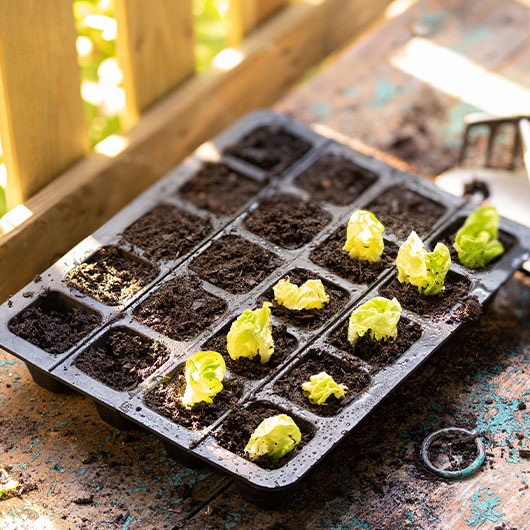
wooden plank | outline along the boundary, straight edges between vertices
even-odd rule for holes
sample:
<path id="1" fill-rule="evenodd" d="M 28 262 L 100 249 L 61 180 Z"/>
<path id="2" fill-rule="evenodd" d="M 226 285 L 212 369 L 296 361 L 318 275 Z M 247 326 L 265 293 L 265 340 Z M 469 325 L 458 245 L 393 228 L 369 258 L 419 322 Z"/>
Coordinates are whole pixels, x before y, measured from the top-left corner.
<path id="1" fill-rule="evenodd" d="M 137 127 L 124 136 L 126 148 L 112 159 L 98 154 L 90 156 L 68 171 L 27 202 L 26 206 L 31 216 L 22 224 L 0 238 L 0 299 L 4 300 L 105 221 L 134 197 L 175 165 L 194 148 L 247 111 L 273 103 L 307 70 L 379 16 L 389 0 L 377 0 L 367 3 L 362 0 L 328 0 L 315 4 L 307 0 L 291 5 L 276 16 L 270 24 L 258 30 L 244 42 L 240 49 L 243 60 L 229 71 L 213 67 L 200 76 L 191 79 L 144 114 Z M 358 13 L 350 25 L 335 29 L 344 13 Z"/>
<path id="2" fill-rule="evenodd" d="M 118 28 L 116 45 L 118 60 L 123 72 L 126 97 L 126 112 L 124 118 L 126 129 L 137 123 L 140 113 L 193 73 L 195 65 L 192 4 L 192 0 L 159 0 L 150 3 L 147 10 L 145 0 L 116 0 L 115 12 Z"/>
<path id="3" fill-rule="evenodd" d="M 8 176 L 7 189 L 8 206 L 13 207 L 31 196 L 88 151 L 89 145 L 83 104 L 80 93 L 80 76 L 76 52 L 76 39 L 71 0 L 57 0 L 53 2 L 42 2 L 38 0 L 27 0 L 19 2 L 0 0 L 0 133 Z"/>

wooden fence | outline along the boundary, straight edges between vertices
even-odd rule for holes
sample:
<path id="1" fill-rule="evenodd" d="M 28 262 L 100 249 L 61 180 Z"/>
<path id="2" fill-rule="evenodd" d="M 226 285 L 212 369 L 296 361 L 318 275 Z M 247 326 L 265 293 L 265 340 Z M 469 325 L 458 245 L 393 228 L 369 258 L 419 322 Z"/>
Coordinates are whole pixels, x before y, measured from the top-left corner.
<path id="1" fill-rule="evenodd" d="M 380 16 L 389 0 L 229 0 L 230 45 L 237 48 L 237 60 L 227 66 L 213 66 L 201 75 L 195 75 L 192 0 L 116 0 L 117 56 L 123 72 L 126 103 L 124 122 L 128 130 L 120 138 L 119 148 L 112 154 L 89 153 L 89 142 L 80 90 L 80 77 L 75 44 L 76 37 L 71 0 L 0 0 L 0 135 L 8 174 L 7 197 L 9 207 L 21 205 L 0 224 L 0 301 L 16 291 L 186 156 L 191 150 L 244 113 L 254 108 L 271 104 L 309 68 L 362 30 Z"/>

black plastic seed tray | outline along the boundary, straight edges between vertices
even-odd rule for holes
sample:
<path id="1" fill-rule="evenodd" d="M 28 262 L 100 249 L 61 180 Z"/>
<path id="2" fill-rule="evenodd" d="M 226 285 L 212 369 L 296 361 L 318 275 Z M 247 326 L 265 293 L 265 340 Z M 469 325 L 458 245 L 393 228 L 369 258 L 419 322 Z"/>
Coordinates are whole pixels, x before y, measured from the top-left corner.
<path id="1" fill-rule="evenodd" d="M 394 168 L 326 138 L 287 117 L 260 110 L 245 117 L 196 152 L 2 306 L 0 317 L 0 344 L 25 362 L 36 382 L 54 391 L 70 387 L 92 398 L 102 419 L 120 429 L 143 427 L 159 436 L 170 456 L 192 466 L 206 462 L 233 476 L 244 498 L 264 506 L 277 507 L 287 500 L 303 476 L 344 438 L 375 407 L 463 324 L 461 304 L 472 295 L 483 305 L 529 256 L 530 229 L 501 218 L 500 229 L 507 251 L 497 262 L 479 271 L 468 271 L 454 261 L 447 281 L 466 287 L 455 305 L 433 315 L 420 315 L 418 307 L 405 305 L 401 321 L 404 341 L 380 358 L 360 347 L 353 351 L 345 339 L 344 327 L 353 308 L 377 295 L 395 295 L 395 252 L 414 228 L 431 248 L 439 241 L 448 241 L 474 207 L 459 198 L 446 194 L 427 181 Z M 332 300 L 316 319 L 298 319 L 273 304 L 272 320 L 275 337 L 283 337 L 273 361 L 263 369 L 247 372 L 230 360 L 223 348 L 223 338 L 239 313 L 272 298 L 272 285 L 288 274 L 293 280 L 321 277 Z M 227 360 L 226 386 L 232 393 L 202 422 L 189 424 L 183 415 L 172 417 L 153 405 L 153 398 L 168 385 L 177 385 L 187 358 L 200 349 L 217 349 Z M 303 431 L 303 442 L 271 470 L 244 459 L 241 447 L 227 446 L 223 433 L 232 428 L 244 410 L 260 410 L 265 407 L 290 414 Z M 164 353 L 139 384 L 111 388 L 109 380 L 88 375 L 85 360 L 96 350 L 103 350 L 117 332 Z M 353 274 L 341 260 L 336 260 L 350 213 L 357 208 L 372 209 L 386 226 L 384 264 Z M 355 385 L 347 400 L 335 410 L 308 405 L 286 383 L 295 380 L 307 362 L 347 371 Z M 23 315 L 52 318 L 73 308 L 92 315 L 83 336 L 72 335 L 76 342 L 54 354 L 53 335 L 42 348 L 13 333 L 13 323 Z M 253 193 L 229 212 L 217 216 L 218 203 L 190 196 L 188 184 L 222 164 L 230 179 L 256 182 Z M 166 222 L 167 207 L 179 209 L 202 226 L 199 235 L 189 236 L 185 246 L 153 246 L 153 238 L 131 237 L 131 226 L 142 228 L 154 219 L 164 219 L 155 235 L 167 242 L 164 226 L 175 227 L 175 221 Z M 118 302 L 111 306 L 96 280 L 116 282 L 109 269 L 91 271 L 90 264 L 110 247 L 126 262 L 152 272 L 143 283 L 125 274 L 117 279 Z M 95 274 L 95 292 L 87 293 L 66 281 L 82 263 L 84 274 Z M 265 136 L 283 154 L 292 141 L 297 156 L 277 160 L 267 152 L 262 126 L 272 126 Z M 299 217 L 281 222 L 264 214 L 273 210 L 277 217 L 296 210 Z M 330 193 L 334 177 L 348 183 L 340 193 Z M 415 208 L 428 203 L 430 215 L 415 219 Z M 163 305 L 168 296 L 178 311 L 174 314 Z M 281 230 L 292 222 L 295 230 L 288 238 Z M 315 174 L 326 177 L 315 185 Z M 239 151 L 228 147 L 238 142 Z M 303 229 L 312 226 L 309 236 Z"/>

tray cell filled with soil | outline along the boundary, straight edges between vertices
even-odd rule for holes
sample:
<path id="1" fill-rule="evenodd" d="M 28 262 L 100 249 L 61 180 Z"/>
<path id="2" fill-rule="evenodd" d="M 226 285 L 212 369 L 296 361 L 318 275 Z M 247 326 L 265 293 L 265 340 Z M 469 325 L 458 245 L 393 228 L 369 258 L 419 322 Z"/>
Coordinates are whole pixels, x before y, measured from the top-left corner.
<path id="1" fill-rule="evenodd" d="M 184 341 L 192 339 L 199 335 L 202 331 L 212 326 L 228 308 L 226 302 L 205 290 L 197 277 L 189 275 L 182 275 L 168 281 L 155 291 L 133 311 L 134 318 L 142 324 L 151 328 L 157 332 L 178 341 Z"/>
<path id="2" fill-rule="evenodd" d="M 141 249 L 146 258 L 159 262 L 176 260 L 182 257 L 210 234 L 213 229 L 210 220 L 199 217 L 170 204 L 158 204 L 123 231 L 122 236 L 123 240 Z"/>
<path id="3" fill-rule="evenodd" d="M 344 206 L 353 202 L 378 179 L 377 175 L 355 164 L 347 158 L 329 153 L 322 156 L 314 163 L 296 177 L 294 184 L 309 193 L 313 200 L 325 201 L 338 206 Z"/>
<path id="4" fill-rule="evenodd" d="M 128 391 L 135 388 L 165 363 L 169 357 L 169 350 L 163 345 L 155 341 L 124 327 L 113 327 L 79 354 L 75 360 L 75 366 L 91 377 L 118 391 Z"/>
<path id="5" fill-rule="evenodd" d="M 372 340 L 368 333 L 359 339 L 353 348 L 348 339 L 348 320 L 329 334 L 328 342 L 340 351 L 354 356 L 364 361 L 370 365 L 370 373 L 374 374 L 393 364 L 416 342 L 422 337 L 423 333 L 421 325 L 405 317 L 401 317 L 397 326 L 397 336 L 395 340 L 379 341 Z"/>
<path id="6" fill-rule="evenodd" d="M 313 349 L 305 359 L 275 382 L 274 391 L 283 398 L 289 400 L 319 416 L 327 417 L 336 415 L 355 399 L 370 385 L 370 377 L 367 372 L 360 367 L 346 361 L 337 359 L 324 350 L 320 349 Z M 310 376 L 324 372 L 331 376 L 336 383 L 347 387 L 344 397 L 338 399 L 332 394 L 323 405 L 312 404 L 302 389 L 302 384 L 310 380 Z"/>
<path id="7" fill-rule="evenodd" d="M 278 194 L 262 201 L 256 209 L 251 212 L 244 222 L 245 228 L 254 233 L 285 249 L 297 249 L 308 243 L 330 222 L 332 217 L 330 213 L 320 207 L 316 202 L 303 200 L 293 195 L 285 194 Z"/>
<path id="8" fill-rule="evenodd" d="M 259 402 L 244 408 L 239 408 L 230 413 L 222 423 L 220 428 L 215 432 L 214 437 L 220 446 L 245 459 L 249 460 L 244 450 L 252 434 L 263 420 L 279 414 L 286 414 L 290 416 L 300 429 L 302 436 L 301 441 L 288 453 L 276 462 L 271 461 L 270 457 L 264 456 L 253 461 L 257 466 L 267 469 L 278 469 L 294 458 L 313 437 L 315 433 L 315 428 L 311 423 L 296 416 L 287 411 L 265 402 Z"/>
<path id="9" fill-rule="evenodd" d="M 395 265 L 398 249 L 396 245 L 386 240 L 384 241 L 385 247 L 380 261 L 376 262 L 371 262 L 350 257 L 348 252 L 343 249 L 346 239 L 346 233 L 347 227 L 344 225 L 338 229 L 318 247 L 311 251 L 310 260 L 321 267 L 326 269 L 355 284 L 361 284 L 368 285 L 376 281 L 380 276 L 384 272 Z"/>
<path id="10" fill-rule="evenodd" d="M 133 297 L 156 278 L 159 272 L 158 267 L 143 261 L 118 247 L 112 246 L 106 246 L 98 249 L 85 261 L 67 274 L 66 279 L 69 286 L 109 306 L 121 305 Z"/>
<path id="11" fill-rule="evenodd" d="M 277 256 L 264 248 L 252 242 L 237 235 L 229 234 L 213 241 L 188 267 L 203 279 L 233 294 L 242 294 L 248 292 L 265 279 L 278 267 L 282 264 L 282 260 Z"/>
<path id="12" fill-rule="evenodd" d="M 143 400 L 147 407 L 168 418 L 175 423 L 193 431 L 201 430 L 211 425 L 229 409 L 236 405 L 242 394 L 243 388 L 242 379 L 235 377 L 226 377 L 223 381 L 223 389 L 213 399 L 212 403 L 200 402 L 192 406 L 184 406 L 180 401 L 185 392 L 186 384 L 184 373 L 184 365 L 180 365 L 152 388 L 145 393 Z"/>
<path id="13" fill-rule="evenodd" d="M 294 326 L 303 330 L 314 330 L 329 322 L 344 308 L 350 297 L 345 290 L 329 281 L 308 270 L 296 268 L 286 273 L 282 278 L 289 278 L 290 282 L 298 286 L 302 285 L 305 281 L 312 279 L 321 280 L 329 297 L 329 302 L 325 304 L 321 309 L 297 310 L 291 310 L 277 303 L 274 297 L 273 287 L 272 284 L 259 299 L 260 303 L 267 301 L 272 303 L 272 312 L 275 317 L 281 319 L 288 325 Z"/>
<path id="14" fill-rule="evenodd" d="M 234 214 L 259 192 L 263 184 L 231 168 L 224 163 L 210 162 L 205 162 L 196 174 L 181 187 L 178 193 L 181 198 L 188 201 L 197 207 L 219 216 L 229 216 Z"/>
<path id="15" fill-rule="evenodd" d="M 227 352 L 227 335 L 230 330 L 231 323 L 225 326 L 201 347 L 202 350 L 213 350 L 223 355 L 228 369 L 233 373 L 251 380 L 261 379 L 273 373 L 290 355 L 295 350 L 298 345 L 298 341 L 294 336 L 287 332 L 287 328 L 281 324 L 272 324 L 272 334 L 274 341 L 274 352 L 267 363 L 261 364 L 259 354 L 251 359 L 247 357 L 240 357 L 234 361 Z"/>
<path id="16" fill-rule="evenodd" d="M 224 150 L 224 154 L 237 158 L 266 171 L 281 172 L 291 166 L 311 149 L 311 144 L 306 140 L 291 133 L 280 125 L 264 125 L 255 129 L 238 141 Z"/>
<path id="17" fill-rule="evenodd" d="M 415 231 L 420 237 L 425 236 L 435 224 L 446 212 L 446 208 L 441 204 L 406 187 L 395 186 L 387 189 L 365 208 L 372 212 L 385 227 L 385 232 L 394 234 L 399 240 L 405 240 L 409 235 L 411 231 Z"/>
<path id="18" fill-rule="evenodd" d="M 86 336 L 101 324 L 102 320 L 101 315 L 85 307 L 61 293 L 53 291 L 40 297 L 32 304 L 11 319 L 8 324 L 10 332 L 51 354 L 58 354 L 66 352 L 76 345 Z"/>

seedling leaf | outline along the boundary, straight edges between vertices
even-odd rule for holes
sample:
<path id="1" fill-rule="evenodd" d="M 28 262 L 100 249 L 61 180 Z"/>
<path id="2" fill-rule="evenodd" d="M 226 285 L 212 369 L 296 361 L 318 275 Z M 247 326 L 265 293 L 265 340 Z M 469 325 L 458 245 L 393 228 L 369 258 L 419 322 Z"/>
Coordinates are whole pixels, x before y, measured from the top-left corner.
<path id="1" fill-rule="evenodd" d="M 305 281 L 300 287 L 290 282 L 289 277 L 282 279 L 273 286 L 274 295 L 277 303 L 291 310 L 298 310 L 321 309 L 325 303 L 329 303 L 329 297 L 325 291 L 322 281 L 313 279 Z"/>
<path id="2" fill-rule="evenodd" d="M 226 368 L 225 362 L 223 358 L 219 353 L 212 351 L 201 351 L 191 356 L 186 363 L 185 368 L 185 374 L 186 386 L 184 394 L 181 399 L 182 404 L 186 406 L 193 406 L 200 402 L 213 403 L 213 397 L 219 393 L 223 388 L 222 381 L 224 377 Z"/>
<path id="3" fill-rule="evenodd" d="M 347 387 L 342 384 L 337 384 L 330 375 L 325 372 L 321 372 L 318 374 L 310 376 L 309 381 L 304 382 L 301 386 L 305 396 L 307 397 L 312 404 L 321 405 L 325 405 L 328 398 L 333 395 L 338 399 L 342 398 L 345 394 Z"/>
<path id="4" fill-rule="evenodd" d="M 357 258 L 371 262 L 379 262 L 384 249 L 384 244 L 382 235 L 384 227 L 372 212 L 364 210 L 357 210 L 352 213 L 348 223 L 346 242 L 343 249 L 349 252 L 350 258 Z"/>

